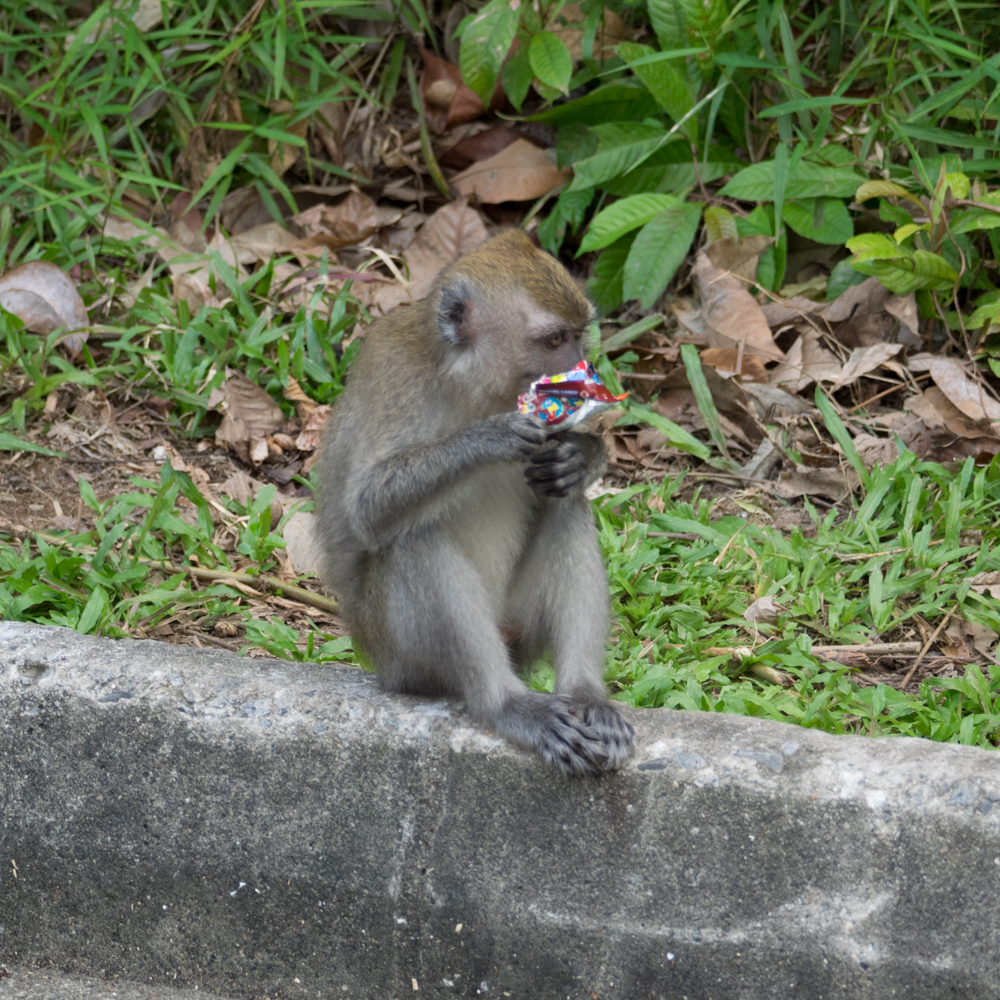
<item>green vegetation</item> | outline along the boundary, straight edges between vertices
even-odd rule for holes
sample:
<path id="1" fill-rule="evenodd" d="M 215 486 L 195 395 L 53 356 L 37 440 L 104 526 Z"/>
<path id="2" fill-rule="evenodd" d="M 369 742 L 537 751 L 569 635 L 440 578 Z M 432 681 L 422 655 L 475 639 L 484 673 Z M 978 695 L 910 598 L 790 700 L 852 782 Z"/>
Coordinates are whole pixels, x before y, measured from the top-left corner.
<path id="1" fill-rule="evenodd" d="M 896 295 L 914 292 L 930 349 L 960 348 L 994 389 L 1000 376 L 1000 158 L 1000 23 L 992 3 L 856 0 L 806 3 L 582 0 L 581 55 L 570 49 L 564 5 L 489 1 L 456 27 L 465 81 L 488 104 L 498 81 L 513 107 L 556 129 L 559 166 L 573 166 L 573 179 L 537 204 L 540 242 L 566 260 L 592 253 L 589 292 L 605 316 L 634 301 L 645 311 L 670 293 L 700 243 L 769 236 L 756 268 L 756 285 L 774 294 L 785 289 L 790 232 L 839 250 L 822 296 L 830 300 L 872 274 Z M 164 2 L 150 29 L 137 26 L 138 2 L 65 4 L 0 0 L 0 272 L 36 259 L 75 273 L 93 324 L 78 357 L 64 351 L 65 330 L 32 333 L 11 313 L 0 311 L 0 456 L 47 449 L 26 436 L 47 423 L 46 405 L 59 390 L 77 385 L 127 406 L 152 394 L 167 402 L 165 425 L 175 440 L 193 444 L 215 433 L 210 398 L 230 368 L 244 373 L 292 417 L 291 380 L 318 404 L 334 402 L 355 349 L 349 335 L 365 312 L 346 283 L 289 305 L 288 255 L 271 257 L 246 275 L 211 254 L 213 301 L 195 310 L 173 294 L 171 274 L 140 237 L 122 241 L 102 234 L 105 213 L 156 220 L 180 191 L 190 194 L 204 234 L 218 225 L 227 194 L 251 188 L 276 222 L 295 209 L 295 183 L 321 188 L 370 179 L 316 151 L 328 108 L 379 113 L 412 107 L 405 62 L 419 58 L 412 37 L 443 52 L 445 15 L 414 0 L 394 0 L 390 10 L 305 0 Z M 930 636 L 947 615 L 1000 632 L 1000 603 L 970 582 L 996 570 L 1000 460 L 943 467 L 907 452 L 888 468 L 866 468 L 843 425 L 844 406 L 820 391 L 815 397 L 827 439 L 858 472 L 858 492 L 824 512 L 804 501 L 815 530 L 779 531 L 752 501 L 745 517 L 721 516 L 682 479 L 634 485 L 594 502 L 612 586 L 615 621 L 608 676 L 619 698 L 632 704 L 744 713 L 837 732 L 911 735 L 992 747 L 1000 734 L 1000 666 L 966 666 L 963 677 L 927 677 L 916 694 L 856 678 L 857 670 L 812 653 L 813 647 Z M 84 480 L 79 493 L 94 528 L 0 535 L 0 616 L 113 636 L 145 634 L 181 610 L 204 632 L 221 620 L 245 619 L 243 644 L 293 659 L 354 662 L 349 640 L 280 616 L 252 616 L 232 582 L 192 583 L 191 568 L 274 574 L 284 523 L 273 514 L 274 486 L 216 509 L 188 474 L 165 463 L 159 483 L 134 475 L 130 492 L 101 500 Z M 731 469 L 715 407 L 695 355 L 682 355 L 707 431 L 696 437 L 644 406 L 632 405 L 625 421 L 646 421 L 707 468 Z M 641 320 L 604 344 L 601 373 L 613 381 L 608 354 L 627 374 L 636 355 L 621 352 L 651 325 Z M 776 621 L 750 624 L 743 612 L 764 596 L 778 602 Z M 299 156 L 294 184 L 283 163 L 288 150 Z M 310 273 L 328 274 L 325 256 Z"/>

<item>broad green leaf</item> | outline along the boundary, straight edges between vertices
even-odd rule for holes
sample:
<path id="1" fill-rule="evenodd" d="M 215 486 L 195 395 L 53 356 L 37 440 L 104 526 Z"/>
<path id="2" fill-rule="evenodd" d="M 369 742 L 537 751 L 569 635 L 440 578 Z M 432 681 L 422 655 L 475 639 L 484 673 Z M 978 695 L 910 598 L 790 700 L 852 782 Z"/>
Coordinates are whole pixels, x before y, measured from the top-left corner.
<path id="1" fill-rule="evenodd" d="M 603 86 L 581 97 L 549 109 L 528 119 L 558 126 L 563 126 L 574 123 L 593 125 L 609 122 L 641 121 L 658 113 L 659 108 L 654 98 L 638 80 L 621 80 Z"/>
<path id="2" fill-rule="evenodd" d="M 967 210 L 960 210 L 952 213 L 949 225 L 949 230 L 953 235 L 972 231 L 990 230 L 1000 227 L 1000 213 L 982 209 L 974 208 Z"/>
<path id="3" fill-rule="evenodd" d="M 879 259 L 893 259 L 913 256 L 913 251 L 896 243 L 894 239 L 883 233 L 864 233 L 850 239 L 846 243 L 847 248 L 855 255 L 855 262 L 862 262 Z"/>
<path id="4" fill-rule="evenodd" d="M 607 247 L 625 234 L 646 224 L 659 214 L 680 204 L 679 200 L 674 195 L 658 194 L 640 194 L 619 200 L 595 216 L 592 220 L 578 254 Z"/>
<path id="5" fill-rule="evenodd" d="M 922 208 L 922 204 L 917 197 L 901 185 L 891 181 L 881 180 L 863 182 L 857 189 L 854 195 L 855 202 L 862 203 L 870 199 L 894 196 L 906 199 L 916 204 Z"/>
<path id="6" fill-rule="evenodd" d="M 624 272 L 623 300 L 638 298 L 643 309 L 649 308 L 663 292 L 685 258 L 697 231 L 703 207 L 701 203 L 679 203 L 658 214 L 639 231 L 629 253 Z"/>
<path id="7" fill-rule="evenodd" d="M 469 88 L 478 95 L 487 107 L 490 103 L 496 79 L 514 39 L 519 21 L 521 4 L 518 0 L 490 0 L 469 23 L 462 36 L 459 63 L 463 78 Z"/>
<path id="8" fill-rule="evenodd" d="M 798 164 L 788 177 L 784 194 L 786 199 L 794 199 L 826 196 L 844 198 L 853 197 L 858 186 L 859 176 L 853 169 L 824 166 L 803 160 Z M 722 189 L 718 194 L 748 201 L 771 201 L 774 196 L 775 166 L 773 159 L 749 166 L 737 173 Z"/>
<path id="9" fill-rule="evenodd" d="M 572 73 L 572 59 L 564 42 L 554 32 L 542 31 L 534 35 L 528 47 L 531 67 L 536 77 L 544 84 L 564 93 L 568 93 L 568 86 Z"/>
<path id="10" fill-rule="evenodd" d="M 881 259 L 871 259 L 870 265 L 874 274 L 884 286 L 897 295 L 906 295 L 919 289 L 938 290 L 950 289 L 957 279 L 957 272 L 940 256 L 924 250 L 916 250 L 911 258 L 904 257 L 893 260 Z"/>
<path id="11" fill-rule="evenodd" d="M 846 206 L 842 200 L 835 198 L 817 198 L 786 202 L 783 208 L 783 220 L 799 235 L 823 244 L 842 245 L 854 235 L 853 222 Z"/>
<path id="12" fill-rule="evenodd" d="M 505 92 L 516 110 L 520 110 L 530 88 L 533 77 L 527 46 L 521 45 L 504 65 L 502 71 L 502 82 Z"/>
<path id="13" fill-rule="evenodd" d="M 996 301 L 977 307 L 966 321 L 966 327 L 973 329 L 978 329 L 985 325 L 1000 322 L 1000 301 Z"/>
<path id="14" fill-rule="evenodd" d="M 737 240 L 739 236 L 735 217 L 726 209 L 718 206 L 711 206 L 705 209 L 704 214 L 706 233 L 710 244 L 723 239 Z"/>
<path id="15" fill-rule="evenodd" d="M 686 30 L 688 14 L 700 0 L 648 0 L 647 6 L 650 19 L 662 49 L 678 49 L 688 44 L 689 38 Z"/>
<path id="16" fill-rule="evenodd" d="M 571 187 L 578 189 L 599 186 L 603 181 L 625 175 L 632 165 L 638 163 L 663 141 L 665 130 L 651 125 L 622 123 L 598 125 L 589 130 L 599 139 L 599 147 L 594 155 L 576 162 L 574 166 L 575 176 Z"/>
<path id="17" fill-rule="evenodd" d="M 554 255 L 558 255 L 568 226 L 575 233 L 585 218 L 587 209 L 593 199 L 595 193 L 593 189 L 576 190 L 565 188 L 560 194 L 554 207 L 538 227 L 539 240 L 543 248 Z"/>
<path id="18" fill-rule="evenodd" d="M 599 315 L 606 315 L 623 302 L 624 269 L 635 234 L 629 233 L 603 250 L 597 259 L 587 286 L 588 294 L 597 308 Z"/>
<path id="19" fill-rule="evenodd" d="M 560 169 L 574 164 L 593 155 L 598 151 L 599 143 L 598 137 L 585 124 L 577 123 L 565 126 L 558 129 L 556 140 L 557 165 Z"/>
<path id="20" fill-rule="evenodd" d="M 639 78 L 656 100 L 660 107 L 677 123 L 692 109 L 694 103 L 685 78 L 678 70 L 676 66 L 666 61 L 649 64 L 630 66 L 635 74 Z M 630 42 L 623 42 L 617 48 L 618 53 L 630 64 L 643 57 L 653 54 L 654 50 L 647 46 Z M 691 141 L 697 141 L 697 118 L 692 116 L 682 129 Z"/>
<path id="21" fill-rule="evenodd" d="M 954 197 L 958 199 L 968 199 L 971 188 L 970 182 L 968 176 L 960 172 L 948 172 L 945 177 L 945 185 L 950 189 Z"/>
<path id="22" fill-rule="evenodd" d="M 930 223 L 920 224 L 909 223 L 900 227 L 894 231 L 893 238 L 897 244 L 901 244 L 916 232 L 921 231 L 930 231 Z"/>

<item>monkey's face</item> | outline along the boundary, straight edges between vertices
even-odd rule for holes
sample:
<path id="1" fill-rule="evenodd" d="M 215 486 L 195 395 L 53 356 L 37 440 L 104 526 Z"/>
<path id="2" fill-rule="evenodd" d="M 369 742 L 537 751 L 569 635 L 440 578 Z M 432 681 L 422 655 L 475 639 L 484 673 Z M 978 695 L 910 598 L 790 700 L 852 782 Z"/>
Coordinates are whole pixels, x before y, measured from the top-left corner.
<path id="1" fill-rule="evenodd" d="M 499 410 L 514 407 L 518 395 L 539 377 L 567 371 L 584 358 L 586 347 L 584 333 L 593 318 L 593 308 L 565 269 L 550 255 L 537 249 L 520 230 L 506 230 L 459 260 L 445 274 L 434 299 L 438 331 L 446 345 L 445 369 L 458 380 L 464 391 L 473 393 L 478 409 Z"/>

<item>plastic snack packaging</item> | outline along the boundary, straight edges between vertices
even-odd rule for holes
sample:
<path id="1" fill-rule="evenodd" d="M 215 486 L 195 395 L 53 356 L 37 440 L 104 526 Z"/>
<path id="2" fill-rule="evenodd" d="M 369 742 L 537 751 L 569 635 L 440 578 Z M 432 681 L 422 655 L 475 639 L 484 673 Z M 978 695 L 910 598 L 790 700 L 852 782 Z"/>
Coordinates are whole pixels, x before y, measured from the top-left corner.
<path id="1" fill-rule="evenodd" d="M 591 362 L 584 360 L 569 371 L 551 376 L 545 376 L 532 383 L 528 391 L 518 397 L 518 412 L 536 416 L 553 430 L 563 430 L 581 422 L 591 415 L 614 406 L 626 398 L 628 394 L 615 395 L 602 383 Z"/>

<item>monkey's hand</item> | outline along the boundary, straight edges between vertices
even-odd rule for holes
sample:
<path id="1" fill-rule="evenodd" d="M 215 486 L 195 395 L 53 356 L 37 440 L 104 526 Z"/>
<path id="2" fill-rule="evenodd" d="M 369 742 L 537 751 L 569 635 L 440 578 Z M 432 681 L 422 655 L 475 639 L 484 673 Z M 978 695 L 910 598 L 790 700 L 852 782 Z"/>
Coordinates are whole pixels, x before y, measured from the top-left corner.
<path id="1" fill-rule="evenodd" d="M 517 461 L 534 456 L 547 441 L 546 429 L 539 419 L 513 410 L 487 418 L 470 428 L 470 436 L 488 451 L 490 458 L 499 461 Z"/>
<path id="2" fill-rule="evenodd" d="M 596 435 L 570 431 L 551 436 L 544 448 L 534 455 L 525 473 L 529 486 L 539 495 L 551 498 L 562 498 L 581 492 L 600 477 L 606 466 L 606 455 L 602 441 Z"/>

